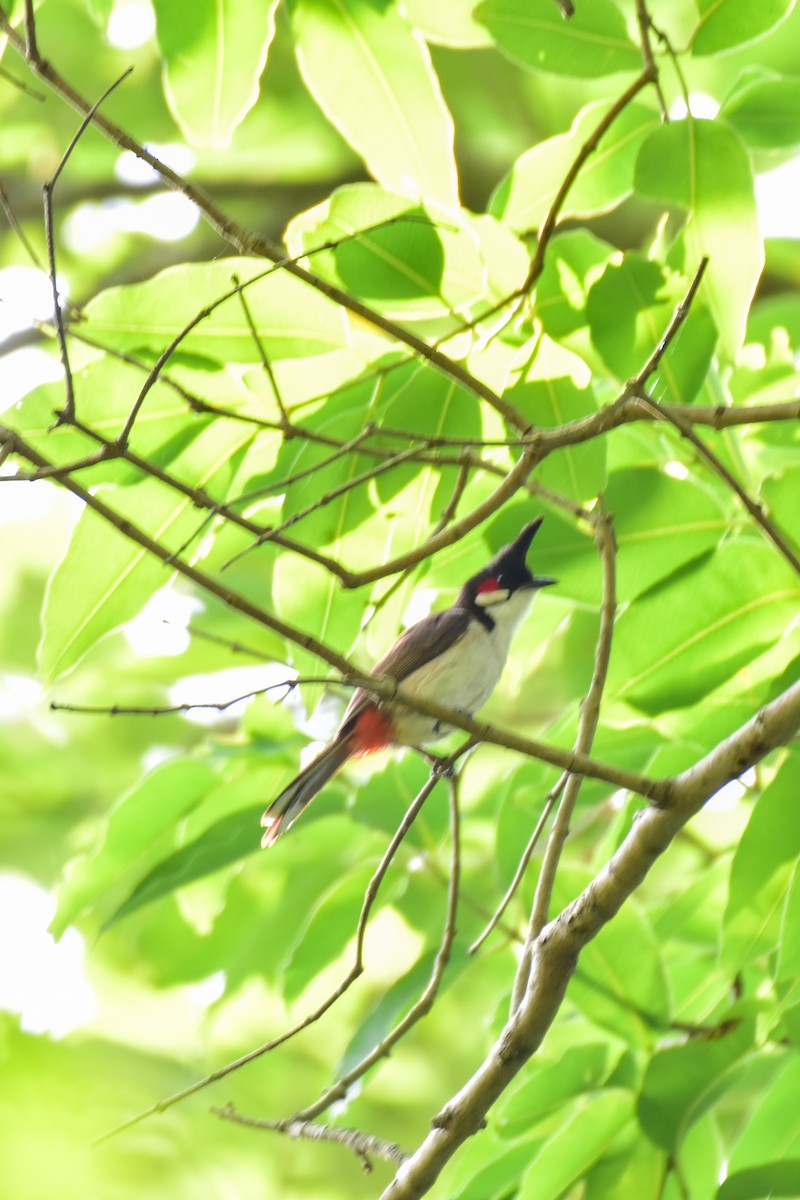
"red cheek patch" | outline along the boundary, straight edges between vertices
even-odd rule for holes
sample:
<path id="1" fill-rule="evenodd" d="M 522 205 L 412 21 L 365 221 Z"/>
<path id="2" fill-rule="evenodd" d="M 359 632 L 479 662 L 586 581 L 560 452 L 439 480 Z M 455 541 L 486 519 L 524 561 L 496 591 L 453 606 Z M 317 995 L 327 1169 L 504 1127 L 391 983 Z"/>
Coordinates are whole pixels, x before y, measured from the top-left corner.
<path id="1" fill-rule="evenodd" d="M 482 582 L 477 589 L 477 594 L 492 592 L 500 590 L 499 580 L 495 577 L 491 577 Z"/>
<path id="2" fill-rule="evenodd" d="M 376 708 L 371 707 L 364 710 L 356 719 L 354 734 L 354 748 L 356 754 L 363 755 L 383 749 L 391 743 L 393 730 L 391 723 L 386 715 Z"/>

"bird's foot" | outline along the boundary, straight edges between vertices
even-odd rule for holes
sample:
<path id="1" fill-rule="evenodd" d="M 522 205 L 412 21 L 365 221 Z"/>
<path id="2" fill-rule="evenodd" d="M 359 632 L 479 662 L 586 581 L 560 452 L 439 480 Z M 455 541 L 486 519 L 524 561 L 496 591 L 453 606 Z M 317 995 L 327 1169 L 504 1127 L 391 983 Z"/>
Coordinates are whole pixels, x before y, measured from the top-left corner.
<path id="1" fill-rule="evenodd" d="M 448 756 L 439 756 L 424 750 L 420 750 L 430 765 L 432 774 L 438 778 L 444 778 L 452 775 L 454 768 L 452 757 Z"/>

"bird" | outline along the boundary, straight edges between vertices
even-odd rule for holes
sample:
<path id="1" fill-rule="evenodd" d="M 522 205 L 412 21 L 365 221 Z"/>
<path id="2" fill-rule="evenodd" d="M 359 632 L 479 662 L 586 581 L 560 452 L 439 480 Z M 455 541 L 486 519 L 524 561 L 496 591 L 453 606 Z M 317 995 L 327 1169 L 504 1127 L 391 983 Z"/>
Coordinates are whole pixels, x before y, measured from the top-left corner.
<path id="1" fill-rule="evenodd" d="M 431 614 L 405 630 L 370 673 L 394 679 L 408 695 L 428 699 L 471 717 L 488 699 L 502 675 L 514 633 L 529 610 L 536 591 L 557 583 L 553 578 L 531 574 L 525 559 L 543 518 L 539 517 L 526 524 L 514 540 L 502 548 L 483 569 L 464 582 L 451 608 Z M 262 848 L 272 846 L 347 761 L 395 745 L 421 748 L 449 734 L 451 727 L 397 702 L 382 700 L 360 687 L 353 694 L 333 740 L 278 795 L 262 815 Z"/>

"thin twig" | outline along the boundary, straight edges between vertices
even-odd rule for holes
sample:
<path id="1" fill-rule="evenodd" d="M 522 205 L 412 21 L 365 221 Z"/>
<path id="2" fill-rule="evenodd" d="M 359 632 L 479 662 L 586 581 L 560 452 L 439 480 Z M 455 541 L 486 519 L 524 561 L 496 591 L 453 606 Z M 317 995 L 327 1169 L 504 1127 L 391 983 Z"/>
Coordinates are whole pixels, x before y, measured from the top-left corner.
<path id="1" fill-rule="evenodd" d="M 603 591 L 600 614 L 600 624 L 592 679 L 581 712 L 578 734 L 575 745 L 576 751 L 590 753 L 599 720 L 601 703 L 609 665 L 616 608 L 616 547 L 613 530 L 613 519 L 599 504 L 593 513 L 595 539 L 603 569 Z M 569 832 L 569 827 L 582 780 L 579 776 L 570 776 L 567 781 L 545 851 L 535 893 L 527 937 L 512 991 L 511 1013 L 518 1009 L 529 983 L 534 944 L 547 920 L 557 870 Z"/>
<path id="2" fill-rule="evenodd" d="M 339 1100 L 345 1098 L 351 1086 L 379 1061 L 388 1055 L 396 1044 L 431 1010 L 449 960 L 456 933 L 456 923 L 460 878 L 460 836 L 458 790 L 459 776 L 452 774 L 448 777 L 450 809 L 451 855 L 446 914 L 442 936 L 429 980 L 423 992 L 402 1020 L 358 1063 L 324 1092 L 319 1099 L 293 1116 L 294 1121 L 311 1120 Z M 467 746 L 461 748 L 449 761 L 453 763 L 457 757 L 466 752 Z"/>
<path id="3" fill-rule="evenodd" d="M 761 503 L 752 500 L 745 489 L 717 455 L 708 447 L 683 418 L 642 392 L 636 398 L 666 422 L 672 425 L 694 446 L 698 453 L 711 468 L 730 488 L 751 515 L 768 540 L 772 543 L 796 574 L 800 575 L 800 558 L 772 518 L 767 515 Z"/>
<path id="4" fill-rule="evenodd" d="M 538 232 L 536 250 L 525 281 L 516 294 L 521 296 L 529 292 L 541 274 L 548 244 L 554 232 L 559 215 L 569 193 L 585 163 L 594 152 L 605 134 L 617 118 L 641 91 L 657 77 L 651 64 L 647 64 L 641 73 L 611 107 L 584 143 L 567 171 L 547 214 Z"/>
<path id="5" fill-rule="evenodd" d="M 24 12 L 25 32 L 25 53 L 27 58 L 32 62 L 36 62 L 40 61 L 40 57 L 37 44 L 34 5 L 33 0 L 25 0 Z"/>
<path id="6" fill-rule="evenodd" d="M 668 119 L 667 107 L 662 90 L 657 66 L 654 58 L 650 36 L 651 23 L 649 13 L 646 6 L 646 0 L 636 0 L 636 13 L 643 59 L 646 67 L 650 68 L 662 118 L 662 122 L 666 123 Z"/>
<path id="7" fill-rule="evenodd" d="M 75 415 L 75 397 L 64 323 L 57 282 L 56 257 L 52 201 L 55 186 L 78 142 L 104 101 L 123 81 L 133 70 L 128 67 L 104 92 L 86 114 L 51 176 L 43 185 L 44 227 L 55 320 L 61 360 L 65 378 L 65 405 L 57 415 L 57 424 L 71 422 Z M 25 14 L 27 51 L 30 56 L 38 60 L 35 36 L 35 26 L 32 0 L 26 0 Z"/>
<path id="8" fill-rule="evenodd" d="M 335 487 L 301 510 L 291 515 L 278 525 L 264 530 L 251 545 L 238 552 L 224 563 L 222 569 L 226 569 L 259 546 L 281 535 L 296 523 L 333 502 L 342 495 L 388 471 L 415 456 L 418 450 L 412 446 L 375 465 L 367 470 Z"/>
<path id="9" fill-rule="evenodd" d="M 709 262 L 708 258 L 704 256 L 700 261 L 686 293 L 676 307 L 666 331 L 640 371 L 626 386 L 627 394 L 636 395 L 643 391 L 647 382 L 657 369 L 665 353 L 676 337 L 681 327 L 688 316 L 690 309 L 701 283 Z"/>
<path id="10" fill-rule="evenodd" d="M 393 1163 L 398 1166 L 407 1160 L 408 1156 L 398 1145 L 356 1129 L 335 1126 L 314 1124 L 293 1118 L 288 1120 L 269 1120 L 251 1117 L 239 1113 L 229 1104 L 223 1108 L 211 1107 L 211 1113 L 221 1118 L 250 1128 L 281 1133 L 291 1138 L 316 1141 L 326 1141 L 342 1145 L 360 1158 L 365 1171 L 372 1171 L 370 1155 Z"/>
<path id="11" fill-rule="evenodd" d="M 428 796 L 439 779 L 439 775 L 433 772 L 411 804 L 382 858 L 367 887 L 355 934 L 356 949 L 353 964 L 341 982 L 312 1012 L 290 1029 L 250 1051 L 176 1093 L 160 1101 L 109 1130 L 96 1140 L 96 1145 L 136 1125 L 151 1116 L 165 1111 L 179 1102 L 225 1077 L 258 1058 L 284 1044 L 321 1019 L 349 989 L 364 971 L 363 955 L 364 941 L 368 919 L 382 881 L 395 854 Z"/>
<path id="12" fill-rule="evenodd" d="M 241 287 L 241 281 L 235 273 L 231 278 L 235 286 L 239 289 L 237 294 L 250 332 L 259 354 L 264 372 L 267 378 L 280 414 L 280 423 L 287 431 L 291 431 L 291 423 L 287 413 L 272 365 L 267 355 L 253 319 L 249 304 Z"/>
<path id="13" fill-rule="evenodd" d="M 524 282 L 513 292 L 506 296 L 462 326 L 458 332 L 463 333 L 488 319 L 501 310 L 511 306 L 503 321 L 505 325 L 512 319 L 521 301 L 531 290 L 541 274 L 544 264 L 546 251 L 555 229 L 558 218 L 570 191 L 589 157 L 593 154 L 602 138 L 619 116 L 645 86 L 657 79 L 657 72 L 654 64 L 647 63 L 642 72 L 610 108 L 580 148 L 564 177 L 538 232 L 536 249 Z M 500 330 L 494 330 L 495 337 Z"/>
<path id="14" fill-rule="evenodd" d="M 45 96 L 25 82 L 19 79 L 5 68 L 0 65 L 0 77 L 22 93 L 40 103 L 45 102 Z"/>
<path id="15" fill-rule="evenodd" d="M 223 702 L 201 702 L 185 703 L 168 706 L 129 706 L 116 704 L 100 706 L 62 703 L 54 701 L 49 704 L 50 711 L 60 711 L 83 715 L 126 716 L 158 716 L 183 713 L 199 709 L 212 710 L 223 712 L 238 704 L 276 690 L 286 690 L 287 694 L 299 686 L 309 684 L 354 688 L 360 685 L 329 677 L 305 676 L 290 678 L 250 691 Z"/>
<path id="16" fill-rule="evenodd" d="M 11 228 L 36 268 L 46 274 L 46 270 L 34 248 L 16 217 L 6 191 L 0 182 L 0 206 Z"/>
<path id="17" fill-rule="evenodd" d="M 514 875 L 501 901 L 480 935 L 468 948 L 469 955 L 476 953 L 500 922 L 510 902 L 523 878 L 533 852 L 537 845 L 553 807 L 561 794 L 570 775 L 564 772 L 549 793 L 533 832 L 520 859 Z"/>

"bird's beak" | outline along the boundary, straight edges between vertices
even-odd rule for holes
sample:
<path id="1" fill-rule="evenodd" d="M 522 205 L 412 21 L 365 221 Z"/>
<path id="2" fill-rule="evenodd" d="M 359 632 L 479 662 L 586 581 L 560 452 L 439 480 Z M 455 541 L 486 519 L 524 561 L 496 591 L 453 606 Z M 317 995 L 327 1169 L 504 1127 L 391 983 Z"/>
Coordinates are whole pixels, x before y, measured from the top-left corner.
<path id="1" fill-rule="evenodd" d="M 542 588 L 554 585 L 558 583 L 558 580 L 550 577 L 538 577 L 534 576 L 529 586 L 536 589 Z"/>

